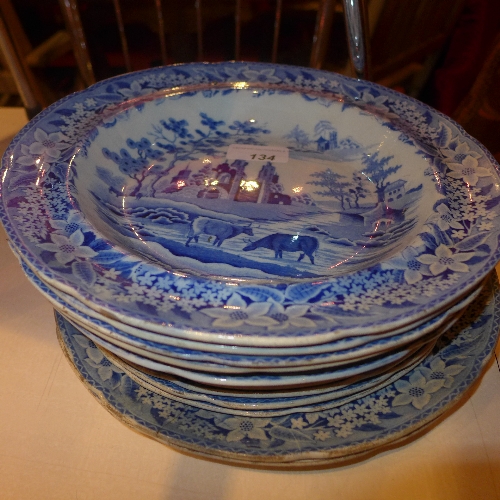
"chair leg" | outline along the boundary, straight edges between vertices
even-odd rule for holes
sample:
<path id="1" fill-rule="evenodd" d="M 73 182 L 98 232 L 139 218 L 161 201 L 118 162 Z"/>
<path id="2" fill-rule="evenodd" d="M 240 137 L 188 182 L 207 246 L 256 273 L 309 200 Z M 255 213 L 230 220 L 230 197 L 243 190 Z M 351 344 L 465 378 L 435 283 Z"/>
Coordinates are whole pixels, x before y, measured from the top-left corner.
<path id="1" fill-rule="evenodd" d="M 38 92 L 33 78 L 28 68 L 24 65 L 16 51 L 4 21 L 0 16 L 0 48 L 2 51 L 7 65 L 14 79 L 19 94 L 26 109 L 27 114 L 30 119 L 40 112 L 43 107 L 42 103 L 43 101 Z"/>
<path id="2" fill-rule="evenodd" d="M 78 68 L 82 78 L 88 87 L 96 82 L 92 65 L 88 51 L 86 39 L 80 17 L 77 2 L 76 0 L 59 0 L 60 5 L 68 31 L 71 33 L 73 41 L 73 49 L 75 57 L 77 61 Z"/>

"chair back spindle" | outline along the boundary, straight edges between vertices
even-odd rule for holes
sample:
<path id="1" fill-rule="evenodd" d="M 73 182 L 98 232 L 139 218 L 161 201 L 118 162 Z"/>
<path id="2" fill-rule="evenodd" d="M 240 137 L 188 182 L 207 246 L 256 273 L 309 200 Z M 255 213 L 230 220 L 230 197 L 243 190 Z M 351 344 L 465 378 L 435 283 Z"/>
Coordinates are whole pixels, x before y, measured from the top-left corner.
<path id="1" fill-rule="evenodd" d="M 72 36 L 73 44 L 73 49 L 77 65 L 81 76 L 85 84 L 88 86 L 96 82 L 94 73 L 88 50 L 87 43 L 76 0 L 59 0 L 60 6 L 66 23 Z"/>
<path id="2" fill-rule="evenodd" d="M 343 0 L 352 63 L 358 78 L 366 78 L 369 74 L 369 65 L 366 32 L 366 0 Z M 58 0 L 67 29 L 71 35 L 74 55 L 81 79 L 86 87 L 96 82 L 96 76 L 89 51 L 84 27 L 79 13 L 78 0 Z M 322 67 L 328 43 L 337 0 L 320 0 L 318 8 L 310 58 L 310 66 L 316 68 Z M 28 110 L 41 108 L 45 104 L 43 100 L 37 99 L 36 86 L 29 81 L 29 75 L 24 74 L 22 65 L 16 68 L 16 51 L 8 39 L 9 32 L 4 23 L 0 27 L 0 43 L 4 52 L 11 52 L 13 56 L 10 60 L 12 65 L 10 69 L 15 76 L 16 84 Z M 123 0 L 112 0 L 112 8 L 114 12 L 125 70 L 129 72 L 135 70 L 132 58 L 134 53 L 130 50 L 126 27 L 127 19 L 121 9 L 126 7 Z M 161 63 L 166 65 L 174 61 L 168 59 L 166 35 L 169 31 L 168 18 L 165 22 L 162 0 L 149 0 L 154 2 L 154 14 L 157 24 Z M 284 0 L 275 0 L 275 5 L 272 35 L 270 61 L 274 63 L 278 62 L 278 50 L 283 16 Z M 243 0 L 234 0 L 234 60 L 242 60 L 242 44 Z M 203 61 L 205 57 L 204 38 L 203 34 L 204 18 L 202 10 L 202 0 L 193 0 L 195 16 L 196 42 L 196 60 Z"/>
<path id="3" fill-rule="evenodd" d="M 357 79 L 370 79 L 370 67 L 368 57 L 369 52 L 368 47 L 368 38 L 367 33 L 369 33 L 368 25 L 368 19 L 366 7 L 366 2 L 359 0 L 343 0 L 346 23 L 348 44 L 351 62 Z"/>

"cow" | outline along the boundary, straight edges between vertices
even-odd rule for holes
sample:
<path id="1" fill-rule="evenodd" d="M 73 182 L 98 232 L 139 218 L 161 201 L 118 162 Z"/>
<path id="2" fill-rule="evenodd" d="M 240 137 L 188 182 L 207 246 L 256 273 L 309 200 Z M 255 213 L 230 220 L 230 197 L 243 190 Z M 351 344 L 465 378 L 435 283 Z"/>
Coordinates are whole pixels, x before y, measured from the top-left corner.
<path id="1" fill-rule="evenodd" d="M 266 248 L 275 251 L 275 258 L 282 258 L 283 251 L 292 252 L 301 252 L 297 261 L 301 261 L 306 254 L 308 256 L 312 264 L 314 264 L 314 252 L 319 248 L 319 243 L 317 238 L 310 236 L 303 236 L 276 233 L 267 236 L 247 245 L 242 251 L 249 251 L 261 248 Z"/>
<path id="2" fill-rule="evenodd" d="M 223 242 L 228 238 L 232 238 L 242 233 L 253 236 L 253 229 L 248 225 L 240 225 L 220 220 L 218 220 L 199 216 L 191 222 L 190 228 L 185 246 L 189 246 L 189 244 L 193 238 L 197 244 L 200 235 L 205 234 L 210 236 L 209 241 L 212 236 L 216 236 L 212 244 L 220 247 Z"/>

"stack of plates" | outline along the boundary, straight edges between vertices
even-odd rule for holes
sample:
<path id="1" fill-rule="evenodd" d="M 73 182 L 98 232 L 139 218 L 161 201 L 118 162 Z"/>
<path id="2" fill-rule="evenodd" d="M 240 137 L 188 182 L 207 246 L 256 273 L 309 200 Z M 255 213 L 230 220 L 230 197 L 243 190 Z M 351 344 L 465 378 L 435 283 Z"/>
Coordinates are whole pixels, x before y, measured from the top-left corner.
<path id="1" fill-rule="evenodd" d="M 112 411 L 143 432 L 175 446 L 211 456 L 249 463 L 318 463 L 351 457 L 405 436 L 428 423 L 460 397 L 477 376 L 493 348 L 498 330 L 496 282 L 488 277 L 500 257 L 500 179 L 492 156 L 452 121 L 413 99 L 376 85 L 304 68 L 247 63 L 220 63 L 158 68 L 110 79 L 59 101 L 32 120 L 12 142 L 3 159 L 1 213 L 11 246 L 30 281 L 54 306 L 61 343 L 82 378 Z"/>

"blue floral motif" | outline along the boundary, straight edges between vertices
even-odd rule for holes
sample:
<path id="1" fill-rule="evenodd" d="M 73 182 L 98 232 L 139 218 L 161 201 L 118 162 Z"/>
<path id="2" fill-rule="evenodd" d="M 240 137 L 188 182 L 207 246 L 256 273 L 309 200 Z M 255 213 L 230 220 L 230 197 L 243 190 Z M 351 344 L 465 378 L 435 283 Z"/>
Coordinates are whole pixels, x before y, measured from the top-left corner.
<path id="1" fill-rule="evenodd" d="M 428 265 L 423 263 L 418 260 L 420 253 L 415 247 L 409 247 L 402 252 L 400 257 L 398 257 L 392 260 L 391 264 L 394 268 L 403 270 L 405 281 L 410 285 L 422 280 L 425 276 L 429 276 L 433 274 L 430 270 Z"/>
<path id="2" fill-rule="evenodd" d="M 216 327 L 220 326 L 224 328 L 236 328 L 244 324 L 262 327 L 271 327 L 280 323 L 271 317 L 266 315 L 271 307 L 271 302 L 255 302 L 248 305 L 241 297 L 240 295 L 235 293 L 227 302 L 223 308 L 212 308 L 202 309 L 203 312 L 214 319 L 212 325 Z"/>
<path id="3" fill-rule="evenodd" d="M 43 243 L 39 245 L 43 250 L 55 253 L 55 259 L 62 264 L 67 264 L 75 259 L 82 258 L 90 258 L 98 255 L 97 253 L 89 247 L 83 244 L 84 242 L 84 234 L 79 230 L 72 232 L 69 237 L 60 234 L 54 233 L 51 236 L 52 242 L 48 243 Z"/>
<path id="4" fill-rule="evenodd" d="M 50 220 L 49 223 L 56 231 L 55 232 L 61 234 L 65 236 L 69 236 L 75 232 L 79 230 L 83 232 L 90 230 L 90 227 L 85 223 L 85 219 L 81 213 L 75 210 L 69 212 L 67 220 Z"/>
<path id="5" fill-rule="evenodd" d="M 112 388 L 115 389 L 121 385 L 123 371 L 117 367 L 106 358 L 102 352 L 93 342 L 83 335 L 75 335 L 74 340 L 85 349 L 86 357 L 82 359 L 91 367 L 95 369 L 99 378 L 103 382 L 109 382 Z"/>
<path id="6" fill-rule="evenodd" d="M 420 409 L 424 407 L 430 402 L 432 394 L 442 388 L 444 384 L 444 379 L 435 379 L 427 380 L 418 370 L 410 376 L 409 380 L 399 380 L 395 382 L 395 386 L 399 393 L 393 400 L 393 405 L 396 406 L 412 404 L 415 408 Z"/>

